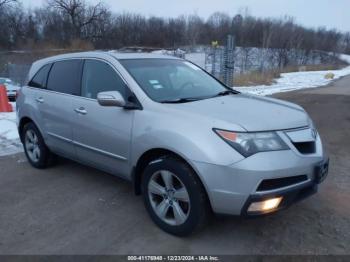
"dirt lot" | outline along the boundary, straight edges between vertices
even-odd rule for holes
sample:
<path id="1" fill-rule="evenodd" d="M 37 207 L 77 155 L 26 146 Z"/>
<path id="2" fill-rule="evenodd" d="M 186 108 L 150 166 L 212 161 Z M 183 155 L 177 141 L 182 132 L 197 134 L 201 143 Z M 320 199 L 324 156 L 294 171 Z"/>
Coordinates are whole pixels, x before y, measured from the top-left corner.
<path id="1" fill-rule="evenodd" d="M 215 218 L 206 229 L 188 238 L 178 238 L 165 234 L 153 224 L 144 209 L 141 198 L 133 195 L 131 185 L 117 178 L 66 160 L 61 160 L 57 166 L 44 171 L 39 171 L 30 167 L 23 154 L 0 158 L 0 254 L 172 254 L 342 254 L 350 254 L 350 83 L 350 77 L 339 80 L 329 87 L 282 94 L 278 97 L 300 104 L 309 112 L 316 124 L 331 158 L 331 165 L 329 177 L 320 187 L 318 194 L 280 213 L 268 217 L 247 220 L 229 217 Z"/>

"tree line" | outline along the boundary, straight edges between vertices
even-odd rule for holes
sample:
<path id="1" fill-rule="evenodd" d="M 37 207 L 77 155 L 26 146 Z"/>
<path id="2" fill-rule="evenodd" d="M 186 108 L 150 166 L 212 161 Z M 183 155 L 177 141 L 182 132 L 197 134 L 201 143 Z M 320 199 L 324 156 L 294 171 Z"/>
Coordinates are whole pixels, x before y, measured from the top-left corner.
<path id="1" fill-rule="evenodd" d="M 343 33 L 335 29 L 330 30 L 325 28 L 306 28 L 296 23 L 293 18 L 287 17 L 278 19 L 253 17 L 247 13 L 232 17 L 225 13 L 215 12 L 207 20 L 195 14 L 173 18 L 169 18 L 152 16 L 148 17 L 135 13 L 113 13 L 103 1 L 96 4 L 82 0 L 47 0 L 42 7 L 31 9 L 25 9 L 19 0 L 0 0 L 0 50 L 7 50 L 55 48 L 117 49 L 130 46 L 138 46 L 158 48 L 176 48 L 185 46 L 209 45 L 213 40 L 223 44 L 228 34 L 235 35 L 236 45 L 247 48 L 252 47 L 272 48 L 280 50 L 282 57 L 285 50 L 303 50 L 307 53 L 316 50 L 335 53 L 339 52 L 350 53 L 350 33 Z"/>

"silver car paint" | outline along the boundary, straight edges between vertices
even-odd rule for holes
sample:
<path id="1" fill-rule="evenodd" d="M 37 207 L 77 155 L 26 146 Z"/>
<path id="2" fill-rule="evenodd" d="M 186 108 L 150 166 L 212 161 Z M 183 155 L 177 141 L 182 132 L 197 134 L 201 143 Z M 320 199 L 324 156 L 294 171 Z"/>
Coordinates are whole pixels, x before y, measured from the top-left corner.
<path id="1" fill-rule="evenodd" d="M 132 127 L 134 120 L 135 111 L 131 110 L 125 110 L 119 107 L 101 107 L 95 99 L 88 99 L 80 97 L 72 97 L 73 110 L 81 108 L 85 109 L 87 114 L 74 114 L 73 135 L 73 140 L 75 145 L 77 157 L 79 161 L 94 165 L 108 172 L 121 175 L 126 178 L 130 173 L 129 165 L 130 147 L 130 140 L 132 133 Z"/>
<path id="2" fill-rule="evenodd" d="M 68 157 L 75 157 L 75 146 L 71 143 L 72 139 L 72 126 L 74 121 L 72 111 L 72 101 L 71 96 L 64 94 L 38 89 L 34 89 L 34 103 L 39 114 L 40 114 L 38 123 L 44 131 L 45 141 L 48 147 L 57 152 Z"/>
<path id="3" fill-rule="evenodd" d="M 173 57 L 151 54 L 127 54 L 99 52 L 88 52 L 56 56 L 39 61 L 33 64 L 28 77 L 29 80 L 44 64 L 66 59 L 99 59 L 111 65 L 122 78 L 143 106 L 143 110 L 128 111 L 121 108 L 101 107 L 96 100 L 69 95 L 63 95 L 50 91 L 24 87 L 17 103 L 18 120 L 26 116 L 34 121 L 42 133 L 49 148 L 55 152 L 67 155 L 71 158 L 130 180 L 133 167 L 144 153 L 153 149 L 166 149 L 178 154 L 188 162 L 198 174 L 208 194 L 213 210 L 219 213 L 240 214 L 243 205 L 250 194 L 254 193 L 260 181 L 264 179 L 306 174 L 312 180 L 314 166 L 325 158 L 320 138 L 317 134 L 317 152 L 310 155 L 302 155 L 294 147 L 290 140 L 290 136 L 303 140 L 306 133 L 311 132 L 312 122 L 302 108 L 293 104 L 270 98 L 263 98 L 244 94 L 228 96 L 182 104 L 162 104 L 152 101 L 143 91 L 117 60 L 124 58 L 157 58 L 178 59 Z M 259 153 L 248 158 L 243 157 L 214 133 L 213 128 L 243 132 L 276 130 L 284 141 L 290 146 L 291 150 Z M 74 111 L 83 106 L 87 114 L 81 114 Z M 38 98 L 44 98 L 44 103 L 37 102 Z M 296 133 L 287 135 L 287 131 Z"/>

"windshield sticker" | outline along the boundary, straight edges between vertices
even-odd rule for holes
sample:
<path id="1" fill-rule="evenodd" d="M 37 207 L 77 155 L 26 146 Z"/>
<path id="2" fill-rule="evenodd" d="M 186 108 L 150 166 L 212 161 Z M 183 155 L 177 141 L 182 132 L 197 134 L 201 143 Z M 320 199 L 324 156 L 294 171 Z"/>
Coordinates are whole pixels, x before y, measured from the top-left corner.
<path id="1" fill-rule="evenodd" d="M 189 62 L 184 62 L 185 64 L 193 69 L 198 71 L 201 70 L 200 68 Z"/>
<path id="2" fill-rule="evenodd" d="M 163 86 L 159 84 L 160 85 L 154 85 L 152 86 L 156 89 L 160 89 L 165 88 Z"/>

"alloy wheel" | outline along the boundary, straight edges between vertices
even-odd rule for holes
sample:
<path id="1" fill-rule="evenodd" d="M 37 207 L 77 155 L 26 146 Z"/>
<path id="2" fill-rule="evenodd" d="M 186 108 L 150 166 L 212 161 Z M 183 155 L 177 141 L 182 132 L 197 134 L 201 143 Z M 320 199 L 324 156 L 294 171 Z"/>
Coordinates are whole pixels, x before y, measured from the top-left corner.
<path id="1" fill-rule="evenodd" d="M 39 146 L 39 142 L 38 138 L 36 134 L 33 130 L 30 129 L 26 131 L 25 138 L 25 147 L 30 160 L 36 163 L 40 160 L 41 151 Z"/>
<path id="2" fill-rule="evenodd" d="M 161 170 L 153 174 L 150 179 L 148 185 L 148 196 L 152 207 L 155 213 L 160 219 L 166 223 L 171 225 L 176 226 L 183 224 L 187 219 L 189 215 L 190 211 L 190 198 L 187 190 L 185 186 L 182 182 L 176 175 L 169 171 L 165 170 Z"/>

